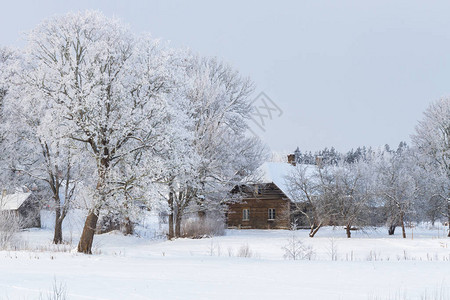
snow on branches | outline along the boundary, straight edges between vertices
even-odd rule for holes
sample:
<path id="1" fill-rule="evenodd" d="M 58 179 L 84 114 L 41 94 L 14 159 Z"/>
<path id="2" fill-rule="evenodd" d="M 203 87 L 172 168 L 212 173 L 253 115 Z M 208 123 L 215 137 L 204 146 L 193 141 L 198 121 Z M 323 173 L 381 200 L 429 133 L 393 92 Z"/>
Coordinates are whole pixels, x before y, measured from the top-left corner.
<path id="1" fill-rule="evenodd" d="M 186 50 L 173 49 L 166 44 L 147 35 L 137 35 L 118 20 L 109 18 L 94 10 L 81 13 L 71 13 L 46 20 L 29 33 L 27 45 L 15 67 L 15 75 L 8 76 L 13 82 L 8 92 L 8 108 L 11 112 L 7 127 L 12 132 L 11 145 L 16 145 L 14 159 L 20 171 L 50 184 L 57 208 L 61 202 L 58 198 L 60 188 L 75 191 L 75 185 L 83 186 L 83 195 L 90 195 L 83 205 L 89 211 L 78 248 L 79 252 L 90 253 L 98 219 L 101 213 L 119 214 L 126 233 L 131 233 L 133 220 L 140 207 L 165 207 L 176 216 L 177 237 L 181 220 L 187 208 L 205 211 L 213 206 L 219 207 L 232 186 L 253 172 L 262 161 L 263 149 L 259 141 L 246 135 L 250 105 L 249 96 L 253 90 L 253 84 L 230 67 L 214 59 L 200 58 Z"/>

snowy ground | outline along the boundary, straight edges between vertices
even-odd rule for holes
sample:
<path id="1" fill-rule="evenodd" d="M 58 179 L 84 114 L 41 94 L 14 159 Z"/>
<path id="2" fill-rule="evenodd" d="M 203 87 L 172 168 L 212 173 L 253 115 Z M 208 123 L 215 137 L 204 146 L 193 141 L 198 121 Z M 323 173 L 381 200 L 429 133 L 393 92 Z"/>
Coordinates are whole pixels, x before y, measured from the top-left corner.
<path id="1" fill-rule="evenodd" d="M 423 227 L 414 229 L 414 239 L 410 238 L 412 229 L 408 229 L 408 239 L 402 239 L 398 231 L 394 237 L 388 237 L 385 229 L 368 229 L 364 232 L 354 232 L 352 239 L 347 239 L 343 229 L 324 228 L 312 239 L 307 237 L 307 232 L 302 230 L 296 232 L 296 239 L 311 247 L 314 253 L 311 260 L 288 260 L 283 258 L 284 249 L 293 232 L 277 230 L 228 230 L 225 236 L 199 240 L 182 239 L 171 241 L 134 237 L 125 237 L 115 233 L 96 236 L 94 246 L 95 254 L 90 256 L 69 252 L 50 252 L 52 235 L 51 228 L 22 232 L 21 237 L 27 244 L 28 251 L 0 251 L 0 299 L 46 299 L 54 281 L 67 287 L 67 299 L 286 299 L 450 299 L 450 239 L 443 237 L 443 229 Z M 73 245 L 62 246 L 60 250 L 69 250 L 76 244 L 82 223 L 73 219 L 66 226 L 64 238 L 73 240 Z M 250 249 L 250 257 L 239 257 L 243 249 Z M 333 252 L 338 260 L 331 260 Z"/>

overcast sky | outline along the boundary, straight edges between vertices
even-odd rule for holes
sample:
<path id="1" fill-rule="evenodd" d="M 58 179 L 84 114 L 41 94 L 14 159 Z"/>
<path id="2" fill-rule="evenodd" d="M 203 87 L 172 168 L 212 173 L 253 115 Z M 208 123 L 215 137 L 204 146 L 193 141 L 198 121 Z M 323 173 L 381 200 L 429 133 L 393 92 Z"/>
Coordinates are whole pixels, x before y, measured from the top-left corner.
<path id="1" fill-rule="evenodd" d="M 205 55 L 218 57 L 231 64 L 243 74 L 251 77 L 257 87 L 254 96 L 263 91 L 283 113 L 274 112 L 272 120 L 265 118 L 264 130 L 254 124 L 253 129 L 274 150 L 292 151 L 298 146 L 303 150 L 314 150 L 333 146 L 342 151 L 362 145 L 377 147 L 387 143 L 394 147 L 402 140 L 409 142 L 409 137 L 427 105 L 433 100 L 450 95 L 450 1 L 361 1 L 222 1 L 141 1 L 17 1 L 2 2 L 0 16 L 0 45 L 23 46 L 23 32 L 30 30 L 43 19 L 70 11 L 97 9 L 106 15 L 119 17 L 137 32 L 151 32 L 153 36 L 171 41 L 174 46 L 184 46 Z M 254 104 L 261 105 L 261 99 Z"/>

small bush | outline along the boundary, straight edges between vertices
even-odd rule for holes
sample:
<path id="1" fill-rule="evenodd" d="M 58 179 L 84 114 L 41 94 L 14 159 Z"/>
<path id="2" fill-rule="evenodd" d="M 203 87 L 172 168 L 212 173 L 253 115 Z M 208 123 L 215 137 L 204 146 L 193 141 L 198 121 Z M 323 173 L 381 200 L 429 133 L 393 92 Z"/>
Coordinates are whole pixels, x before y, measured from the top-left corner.
<path id="1" fill-rule="evenodd" d="M 330 243 L 328 248 L 328 252 L 332 261 L 337 261 L 338 259 L 338 249 L 336 241 L 334 238 L 331 238 L 329 239 Z"/>
<path id="2" fill-rule="evenodd" d="M 224 235 L 225 231 L 225 223 L 222 217 L 217 218 L 209 217 L 202 218 L 190 218 L 185 220 L 182 224 L 181 233 L 182 231 L 182 237 L 193 238 L 200 238 L 218 236 Z"/>
<path id="3" fill-rule="evenodd" d="M 293 233 L 291 238 L 288 239 L 288 243 L 283 247 L 282 248 L 285 252 L 283 256 L 284 259 L 295 260 L 310 260 L 314 258 L 315 253 L 312 247 L 312 246 L 305 245 L 304 243 L 295 236 L 295 233 Z"/>
<path id="4" fill-rule="evenodd" d="M 371 295 L 368 298 L 368 300 L 406 300 L 410 299 L 431 300 L 445 300 L 450 299 L 449 296 L 450 296 L 449 289 L 443 286 L 440 287 L 442 288 L 437 288 L 433 290 L 429 291 L 430 290 L 426 290 L 418 297 L 420 298 L 415 297 L 413 298 L 405 291 L 399 290 L 395 293 L 392 295 L 387 296 Z"/>
<path id="5" fill-rule="evenodd" d="M 426 291 L 421 295 L 420 299 L 423 300 L 443 300 L 450 299 L 450 289 L 443 286 L 440 287 L 442 288 L 437 288 L 433 291 Z"/>
<path id="6" fill-rule="evenodd" d="M 20 224 L 19 217 L 13 212 L 8 211 L 4 211 L 0 213 L 0 249 L 4 250 L 11 249 L 16 249 L 20 247 L 20 240 L 17 235 L 20 229 Z"/>
<path id="7" fill-rule="evenodd" d="M 214 239 L 215 238 L 211 238 L 210 244 L 208 248 L 208 255 L 212 256 L 217 255 L 217 256 L 221 256 L 222 251 L 221 249 L 221 245 L 215 242 Z"/>
<path id="8" fill-rule="evenodd" d="M 243 244 L 238 250 L 236 255 L 237 257 L 241 257 L 250 258 L 254 256 L 255 254 L 250 248 L 248 244 Z"/>
<path id="9" fill-rule="evenodd" d="M 52 290 L 48 293 L 46 299 L 49 300 L 66 300 L 67 298 L 67 289 L 65 284 L 61 282 L 59 282 L 55 279 L 52 286 Z M 44 300 L 44 298 L 41 293 L 39 300 Z"/>

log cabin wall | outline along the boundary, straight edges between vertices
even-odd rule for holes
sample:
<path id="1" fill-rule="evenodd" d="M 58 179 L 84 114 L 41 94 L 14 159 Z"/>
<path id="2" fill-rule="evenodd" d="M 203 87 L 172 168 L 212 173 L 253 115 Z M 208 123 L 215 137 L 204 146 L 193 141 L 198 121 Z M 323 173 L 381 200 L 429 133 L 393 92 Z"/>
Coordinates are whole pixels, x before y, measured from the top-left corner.
<path id="1" fill-rule="evenodd" d="M 267 184 L 253 185 L 241 187 L 241 191 L 243 194 L 243 200 L 239 203 L 231 203 L 228 205 L 227 222 L 229 228 L 252 229 L 289 229 L 290 225 L 290 200 L 275 184 L 271 183 Z M 272 220 L 269 214 L 269 210 L 275 210 L 275 216 Z M 244 210 L 248 210 L 248 219 L 244 218 L 246 217 Z"/>

